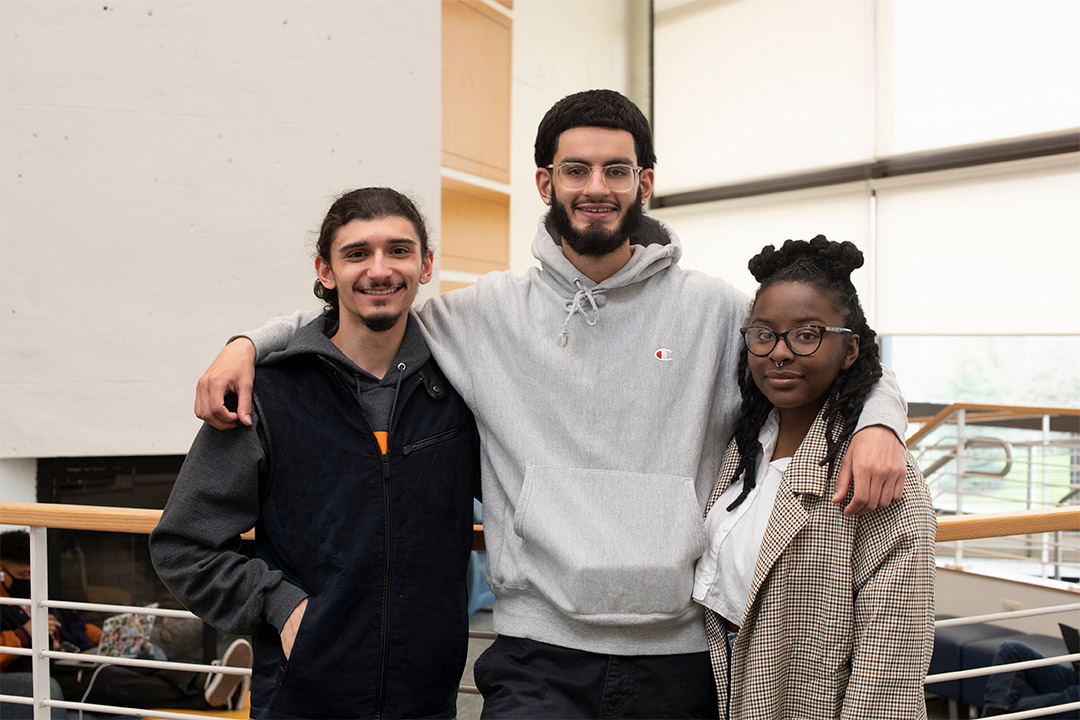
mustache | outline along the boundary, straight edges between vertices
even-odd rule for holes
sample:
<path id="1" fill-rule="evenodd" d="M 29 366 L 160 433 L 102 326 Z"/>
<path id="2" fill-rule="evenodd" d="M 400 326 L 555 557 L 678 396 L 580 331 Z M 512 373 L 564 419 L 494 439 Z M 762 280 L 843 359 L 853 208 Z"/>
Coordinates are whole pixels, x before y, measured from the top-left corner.
<path id="1" fill-rule="evenodd" d="M 405 283 L 402 283 L 391 280 L 379 281 L 354 284 L 353 288 L 355 291 L 376 290 L 391 290 L 405 287 Z"/>

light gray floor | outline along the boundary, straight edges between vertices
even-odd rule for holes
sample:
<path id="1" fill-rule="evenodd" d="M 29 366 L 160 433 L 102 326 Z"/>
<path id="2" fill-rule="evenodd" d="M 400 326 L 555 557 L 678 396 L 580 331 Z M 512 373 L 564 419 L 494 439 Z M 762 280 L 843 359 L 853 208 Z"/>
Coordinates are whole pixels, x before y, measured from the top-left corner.
<path id="1" fill-rule="evenodd" d="M 480 716 L 482 705 L 482 697 L 476 694 L 459 693 L 457 704 L 457 720 L 477 720 Z M 461 684 L 467 686 L 475 686 L 472 669 L 476 659 L 491 642 L 491 640 L 470 638 L 467 662 Z M 470 630 L 492 631 L 492 614 L 490 610 L 479 610 L 470 617 Z"/>

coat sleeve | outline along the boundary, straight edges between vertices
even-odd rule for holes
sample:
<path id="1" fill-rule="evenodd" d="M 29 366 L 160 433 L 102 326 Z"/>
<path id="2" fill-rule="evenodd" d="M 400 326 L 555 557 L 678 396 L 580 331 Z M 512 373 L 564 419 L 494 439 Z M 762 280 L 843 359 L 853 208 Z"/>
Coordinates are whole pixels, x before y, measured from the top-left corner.
<path id="1" fill-rule="evenodd" d="M 220 432 L 205 424 L 200 431 L 182 467 L 160 521 L 150 536 L 150 553 L 156 571 L 169 590 L 184 606 L 213 626 L 233 634 L 251 634 L 265 621 L 280 631 L 292 610 L 307 594 L 286 580 L 279 570 L 271 570 L 263 560 L 250 558 L 241 552 L 241 534 L 254 527 L 260 511 L 259 485 L 267 470 L 267 454 L 260 436 L 261 426 L 257 413 L 253 413 L 253 425 Z"/>
<path id="2" fill-rule="evenodd" d="M 925 482 L 909 454 L 903 500 L 860 519 L 856 535 L 853 561 L 854 601 L 854 637 L 851 672 L 841 718 L 926 718 L 923 684 L 933 647 L 936 518 Z"/>
<path id="3" fill-rule="evenodd" d="M 260 328 L 244 332 L 231 338 L 230 342 L 240 337 L 245 337 L 252 341 L 256 349 L 256 363 L 262 362 L 270 353 L 285 349 L 289 342 L 299 329 L 315 320 L 322 313 L 312 310 L 298 310 L 290 315 L 276 317 L 269 320 Z"/>

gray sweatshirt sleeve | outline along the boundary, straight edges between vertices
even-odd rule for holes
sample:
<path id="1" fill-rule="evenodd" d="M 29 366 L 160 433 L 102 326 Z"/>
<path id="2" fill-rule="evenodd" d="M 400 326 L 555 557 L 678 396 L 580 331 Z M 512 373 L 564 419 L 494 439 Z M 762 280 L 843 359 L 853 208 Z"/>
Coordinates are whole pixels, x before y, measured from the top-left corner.
<path id="1" fill-rule="evenodd" d="M 473 333 L 498 332 L 488 322 L 477 300 L 479 284 L 442 293 L 428 300 L 416 313 L 422 333 L 433 355 L 448 379 L 470 407 L 475 408 L 475 395 L 471 373 L 475 359 L 470 349 L 475 347 Z M 481 283 L 494 282 L 488 275 L 481 279 Z"/>
<path id="2" fill-rule="evenodd" d="M 284 350 L 298 329 L 320 316 L 321 312 L 314 310 L 298 310 L 290 315 L 272 318 L 261 327 L 257 329 L 244 332 L 230 338 L 230 342 L 240 337 L 247 337 L 254 345 L 256 349 L 256 364 L 260 363 L 272 352 Z"/>
<path id="3" fill-rule="evenodd" d="M 892 429 L 902 444 L 904 444 L 908 425 L 907 414 L 907 404 L 901 393 L 893 371 L 889 368 L 882 365 L 883 375 L 873 388 L 867 398 L 855 429 L 855 433 L 871 425 L 882 425 Z"/>
<path id="4" fill-rule="evenodd" d="M 218 629 L 235 634 L 251 634 L 265 621 L 280 631 L 295 606 L 307 596 L 303 590 L 287 582 L 280 571 L 271 570 L 263 560 L 249 558 L 240 552 L 240 534 L 254 527 L 259 513 L 259 478 L 266 472 L 267 457 L 259 437 L 257 414 L 253 412 L 253 425 L 220 432 L 205 424 L 198 434 L 181 470 L 159 523 L 150 536 L 150 553 L 156 572 L 173 595 L 191 611 Z"/>

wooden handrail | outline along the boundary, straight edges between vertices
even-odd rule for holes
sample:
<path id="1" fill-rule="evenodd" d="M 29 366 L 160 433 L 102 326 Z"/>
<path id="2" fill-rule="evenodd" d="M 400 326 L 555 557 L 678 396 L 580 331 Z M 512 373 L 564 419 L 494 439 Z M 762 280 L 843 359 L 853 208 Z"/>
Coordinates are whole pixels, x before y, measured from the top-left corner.
<path id="1" fill-rule="evenodd" d="M 147 534 L 156 526 L 162 510 L 59 504 L 0 502 L 0 524 L 39 526 L 55 528 Z M 941 542 L 1044 532 L 1080 530 L 1080 506 L 1023 511 L 1015 513 L 998 513 L 939 517 L 938 522 L 937 541 Z M 476 524 L 474 528 L 473 550 L 486 550 L 482 525 Z M 243 538 L 254 539 L 254 531 L 248 531 Z"/>
<path id="2" fill-rule="evenodd" d="M 938 517 L 937 541 L 942 542 L 1058 531 L 1080 531 L 1080 506 L 1065 507 L 1023 511 L 1015 513 L 995 513 Z"/>
<path id="3" fill-rule="evenodd" d="M 1062 408 L 998 405 L 967 403 L 956 403 L 947 406 L 931 417 L 918 417 L 908 419 L 913 423 L 925 423 L 922 427 L 907 439 L 908 446 L 915 445 L 941 424 L 958 411 L 963 410 L 975 413 L 966 419 L 970 422 L 974 422 L 1015 418 L 1013 419 L 1036 417 L 1047 415 L 1080 417 L 1080 409 L 1072 408 Z"/>
<path id="4" fill-rule="evenodd" d="M 0 524 L 38 526 L 53 528 L 145 534 L 149 534 L 157 524 L 162 514 L 161 510 L 149 509 L 42 503 L 0 502 Z M 482 525 L 474 525 L 473 550 L 485 551 Z M 249 530 L 241 536 L 248 540 L 254 540 L 254 530 Z"/>

